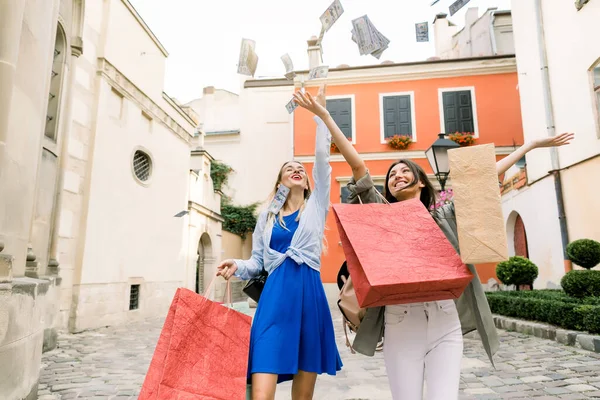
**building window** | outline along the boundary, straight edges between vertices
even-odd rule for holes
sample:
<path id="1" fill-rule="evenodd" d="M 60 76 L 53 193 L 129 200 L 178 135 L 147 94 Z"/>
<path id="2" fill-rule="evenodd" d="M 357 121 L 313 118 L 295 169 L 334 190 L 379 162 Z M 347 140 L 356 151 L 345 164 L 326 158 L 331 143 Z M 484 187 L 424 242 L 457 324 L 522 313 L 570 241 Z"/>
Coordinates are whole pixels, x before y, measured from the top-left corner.
<path id="1" fill-rule="evenodd" d="M 58 121 L 59 111 L 60 107 L 61 93 L 64 70 L 66 47 L 66 42 L 64 32 L 60 24 L 59 24 L 57 28 L 53 57 L 52 67 L 50 79 L 50 88 L 47 107 L 45 131 L 45 136 L 50 139 L 56 141 L 57 137 Z"/>
<path id="2" fill-rule="evenodd" d="M 350 192 L 347 187 L 346 185 L 342 185 L 341 188 L 341 203 L 348 203 L 348 199 Z M 377 190 L 383 195 L 384 187 L 383 185 L 374 185 Z"/>
<path id="3" fill-rule="evenodd" d="M 354 134 L 355 124 L 354 122 L 353 97 L 343 97 L 338 98 L 334 97 L 329 97 L 326 101 L 326 107 L 332 117 L 340 129 L 348 139 L 355 143 L 355 138 Z"/>
<path id="4" fill-rule="evenodd" d="M 113 88 L 110 93 L 109 98 L 109 115 L 114 118 L 121 119 L 123 114 L 123 107 L 124 99 L 123 95 Z"/>
<path id="5" fill-rule="evenodd" d="M 475 97 L 473 88 L 465 88 L 463 89 L 440 89 L 440 106 L 441 126 L 442 132 L 449 134 L 457 132 L 466 132 L 473 133 L 478 138 L 477 118 Z"/>
<path id="6" fill-rule="evenodd" d="M 380 101 L 381 131 L 381 140 L 384 144 L 386 140 L 396 135 L 403 135 L 411 137 L 413 141 L 416 141 L 415 126 L 414 97 L 414 92 L 407 92 L 405 93 L 396 93 L 380 94 Z"/>
<path id="7" fill-rule="evenodd" d="M 130 286 L 129 311 L 130 310 L 137 310 L 139 307 L 139 302 L 140 286 L 139 284 L 135 284 Z"/>
<path id="8" fill-rule="evenodd" d="M 145 152 L 141 150 L 136 150 L 133 156 L 132 164 L 135 177 L 142 183 L 147 183 L 150 179 L 152 173 L 152 169 L 153 165 L 151 157 Z"/>

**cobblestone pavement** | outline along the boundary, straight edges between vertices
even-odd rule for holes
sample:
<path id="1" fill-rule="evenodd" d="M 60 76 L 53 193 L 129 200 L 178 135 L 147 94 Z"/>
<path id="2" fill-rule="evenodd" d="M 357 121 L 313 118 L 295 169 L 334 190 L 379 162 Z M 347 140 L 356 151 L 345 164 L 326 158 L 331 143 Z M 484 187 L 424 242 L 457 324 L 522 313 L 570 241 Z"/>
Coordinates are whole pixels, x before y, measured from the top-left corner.
<path id="1" fill-rule="evenodd" d="M 585 399 L 600 398 L 600 355 L 557 343 L 515 333 L 500 331 L 501 347 L 496 357 L 496 371 L 492 368 L 478 340 L 472 336 L 466 337 L 462 373 L 461 400 L 490 399 Z M 103 399 L 136 399 L 141 386 L 163 323 L 161 319 L 102 329 L 74 335 L 66 334 L 60 335 L 57 349 L 44 354 L 39 389 L 39 400 L 84 398 Z M 391 399 L 382 354 L 378 353 L 372 358 L 351 354 L 346 347 L 340 318 L 336 312 L 334 319 L 338 344 L 345 367 L 337 377 L 321 376 L 317 382 L 315 399 L 340 400 L 376 400 Z M 276 400 L 290 399 L 290 383 L 279 385 Z"/>

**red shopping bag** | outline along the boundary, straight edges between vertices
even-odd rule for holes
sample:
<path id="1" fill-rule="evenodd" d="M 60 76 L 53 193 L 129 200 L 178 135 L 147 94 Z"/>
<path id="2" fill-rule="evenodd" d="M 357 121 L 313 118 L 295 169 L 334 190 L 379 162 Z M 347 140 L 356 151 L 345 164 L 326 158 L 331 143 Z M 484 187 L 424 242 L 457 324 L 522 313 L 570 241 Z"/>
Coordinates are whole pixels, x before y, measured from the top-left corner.
<path id="1" fill-rule="evenodd" d="M 168 399 L 187 400 L 242 400 L 246 398 L 246 386 L 251 317 L 212 301 L 205 297 L 183 288 L 178 288 L 169 311 L 140 394 L 139 400 L 164 400 Z M 206 292 L 208 294 L 215 280 L 213 279 Z M 230 297 L 231 291 L 228 281 L 227 292 Z"/>
<path id="2" fill-rule="evenodd" d="M 419 199 L 414 199 L 391 204 L 334 204 L 333 208 L 349 271 L 352 278 L 357 298 L 361 307 L 367 307 L 452 299 L 459 297 L 473 277 L 467 266 L 462 263 L 460 257 Z"/>

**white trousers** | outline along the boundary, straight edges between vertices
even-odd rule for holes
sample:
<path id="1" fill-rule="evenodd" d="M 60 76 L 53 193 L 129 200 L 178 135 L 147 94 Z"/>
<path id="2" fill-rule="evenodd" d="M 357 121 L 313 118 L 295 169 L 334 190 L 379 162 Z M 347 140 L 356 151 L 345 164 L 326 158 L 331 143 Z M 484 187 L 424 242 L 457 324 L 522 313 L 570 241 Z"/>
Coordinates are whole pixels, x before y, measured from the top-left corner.
<path id="1" fill-rule="evenodd" d="M 384 358 L 393 400 L 422 400 L 424 381 L 426 382 L 427 400 L 458 400 L 461 361 L 463 350 L 463 340 L 460 322 L 454 300 L 445 300 L 425 303 L 385 306 Z"/>

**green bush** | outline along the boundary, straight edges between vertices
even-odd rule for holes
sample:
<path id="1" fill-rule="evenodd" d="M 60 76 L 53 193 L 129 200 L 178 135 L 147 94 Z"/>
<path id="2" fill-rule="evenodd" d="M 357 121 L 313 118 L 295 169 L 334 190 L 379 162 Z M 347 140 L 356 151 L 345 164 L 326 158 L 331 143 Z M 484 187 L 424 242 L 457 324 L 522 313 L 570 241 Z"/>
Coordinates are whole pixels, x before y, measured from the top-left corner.
<path id="1" fill-rule="evenodd" d="M 538 275 L 538 269 L 536 265 L 528 259 L 520 256 L 514 256 L 507 261 L 499 263 L 496 268 L 496 276 L 506 285 L 515 285 L 518 291 L 519 285 L 528 285 L 533 286 L 534 281 Z"/>
<path id="2" fill-rule="evenodd" d="M 244 239 L 247 233 L 254 230 L 257 220 L 255 215 L 258 204 L 255 204 L 247 206 L 239 206 L 233 205 L 227 197 L 223 196 L 221 203 L 221 214 L 224 220 L 222 228 L 227 231 L 239 235 Z"/>
<path id="3" fill-rule="evenodd" d="M 584 270 L 574 270 L 567 273 L 561 280 L 561 285 L 565 293 L 570 296 L 577 298 L 596 297 L 600 297 L 600 271 Z"/>
<path id="4" fill-rule="evenodd" d="M 583 304 L 583 300 L 579 301 L 560 301 L 561 296 L 568 298 L 564 293 L 562 295 L 539 291 L 519 292 L 526 295 L 513 295 L 517 292 L 490 292 L 486 293 L 490 307 L 493 313 L 506 316 L 547 323 L 567 329 L 586 331 L 593 333 L 600 333 L 600 304 Z M 553 296 L 557 300 L 548 299 Z"/>
<path id="5" fill-rule="evenodd" d="M 590 269 L 593 268 L 600 263 L 600 242 L 589 239 L 581 239 L 573 242 L 568 245 L 566 250 L 568 258 L 574 263 L 586 269 Z"/>
<path id="6" fill-rule="evenodd" d="M 522 291 L 510 291 L 494 292 L 494 294 L 506 297 L 531 298 L 544 300 L 548 300 L 569 303 L 574 303 L 580 305 L 595 305 L 600 306 L 600 297 L 577 298 L 568 296 L 563 290 L 557 289 L 540 289 L 542 290 Z"/>
<path id="7" fill-rule="evenodd" d="M 223 187 L 227 184 L 229 176 L 233 169 L 228 165 L 215 160 L 212 160 L 211 165 L 210 175 L 213 183 L 214 190 L 222 191 Z"/>

